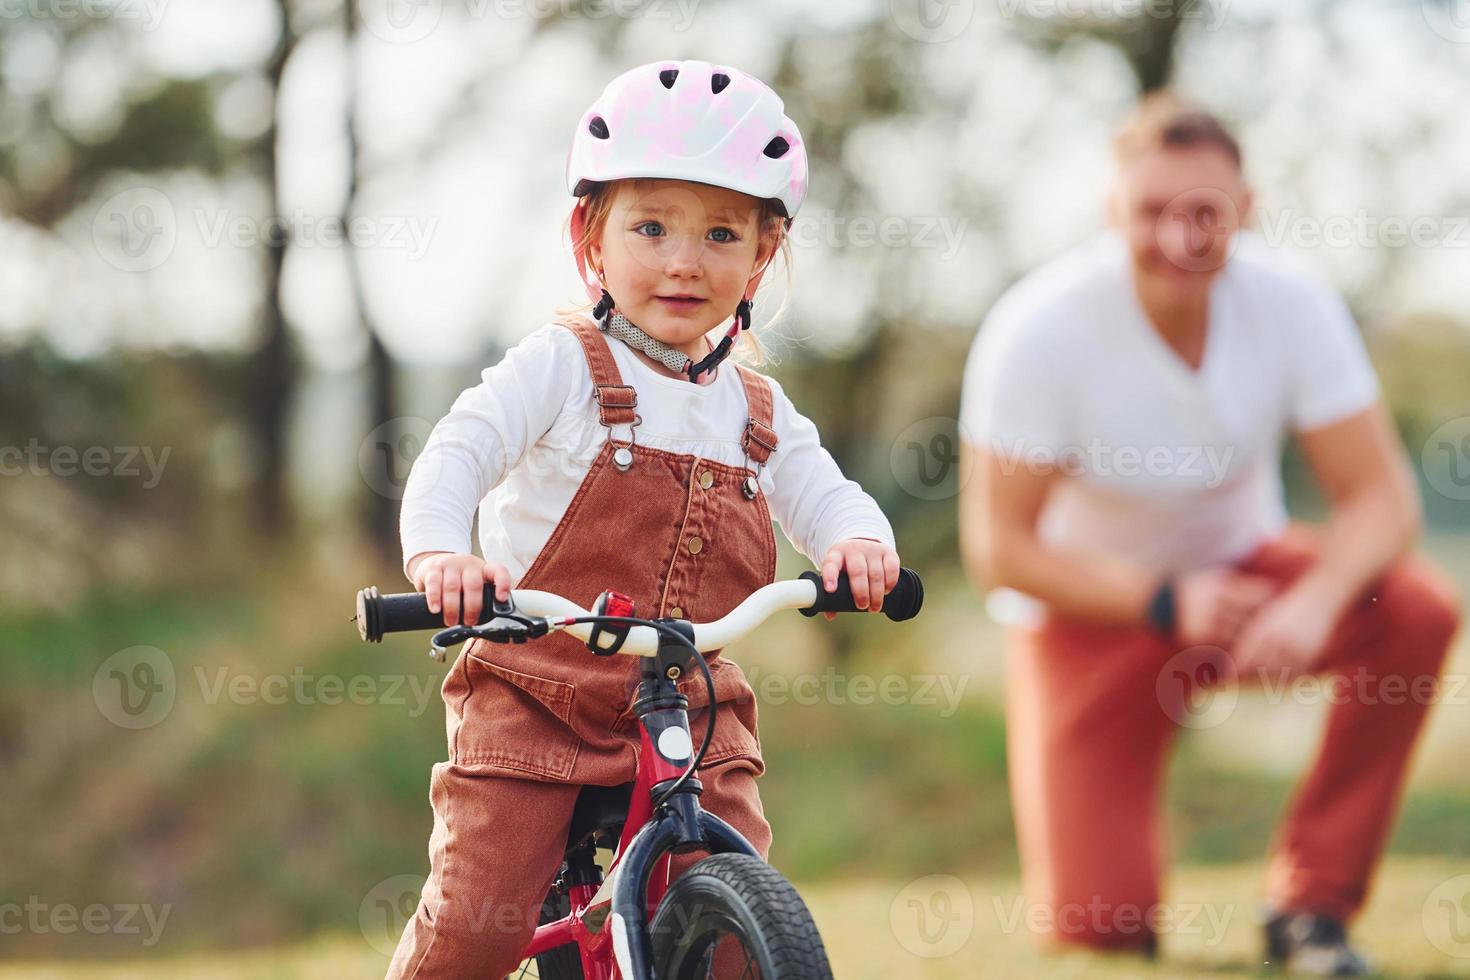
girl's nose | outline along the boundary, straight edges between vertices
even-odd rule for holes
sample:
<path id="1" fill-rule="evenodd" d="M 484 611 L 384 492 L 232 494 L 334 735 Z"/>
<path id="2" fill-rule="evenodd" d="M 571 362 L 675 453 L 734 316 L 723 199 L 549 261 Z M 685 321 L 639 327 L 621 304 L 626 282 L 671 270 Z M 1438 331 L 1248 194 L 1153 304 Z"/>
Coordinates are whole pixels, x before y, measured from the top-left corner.
<path id="1" fill-rule="evenodd" d="M 666 275 L 686 277 L 698 275 L 701 268 L 704 244 L 701 238 L 691 235 L 682 235 L 676 237 L 667 250 L 665 257 L 665 271 Z"/>

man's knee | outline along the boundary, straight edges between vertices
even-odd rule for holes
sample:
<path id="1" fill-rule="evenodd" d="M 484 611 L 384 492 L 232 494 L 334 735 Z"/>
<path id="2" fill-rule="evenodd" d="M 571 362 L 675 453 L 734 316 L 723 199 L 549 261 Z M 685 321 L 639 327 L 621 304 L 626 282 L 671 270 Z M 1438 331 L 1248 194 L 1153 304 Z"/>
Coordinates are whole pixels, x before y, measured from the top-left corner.
<path id="1" fill-rule="evenodd" d="M 1415 555 L 1398 563 L 1388 570 L 1369 595 L 1377 615 L 1381 617 L 1390 640 L 1403 636 L 1410 642 L 1405 652 L 1416 657 L 1420 671 L 1437 673 L 1440 664 L 1463 619 L 1463 602 L 1453 581 L 1435 565 Z"/>

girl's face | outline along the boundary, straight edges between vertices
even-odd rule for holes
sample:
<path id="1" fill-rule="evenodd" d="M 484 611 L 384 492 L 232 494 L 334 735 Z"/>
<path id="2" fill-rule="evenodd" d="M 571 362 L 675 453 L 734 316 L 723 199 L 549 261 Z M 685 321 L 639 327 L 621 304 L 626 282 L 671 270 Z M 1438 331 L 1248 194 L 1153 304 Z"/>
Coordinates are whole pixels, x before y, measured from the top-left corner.
<path id="1" fill-rule="evenodd" d="M 650 335 L 698 360 L 709 350 L 703 336 L 732 316 L 748 288 L 753 288 L 777 244 L 774 235 L 759 233 L 760 200 L 732 190 L 686 181 L 661 179 L 620 182 L 599 238 L 589 248 L 591 264 L 625 316 Z"/>

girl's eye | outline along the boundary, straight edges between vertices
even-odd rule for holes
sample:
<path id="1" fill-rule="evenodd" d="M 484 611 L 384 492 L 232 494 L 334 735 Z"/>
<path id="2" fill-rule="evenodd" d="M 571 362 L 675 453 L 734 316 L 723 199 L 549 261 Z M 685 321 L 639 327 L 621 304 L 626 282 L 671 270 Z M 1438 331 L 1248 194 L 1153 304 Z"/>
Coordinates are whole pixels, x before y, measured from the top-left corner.
<path id="1" fill-rule="evenodd" d="M 714 228 L 709 234 L 712 240 L 721 243 L 728 243 L 738 241 L 738 238 L 732 230 L 727 228 Z"/>
<path id="2" fill-rule="evenodd" d="M 657 237 L 662 234 L 663 229 L 660 223 L 655 221 L 650 220 L 639 224 L 636 228 L 637 233 L 646 237 Z"/>

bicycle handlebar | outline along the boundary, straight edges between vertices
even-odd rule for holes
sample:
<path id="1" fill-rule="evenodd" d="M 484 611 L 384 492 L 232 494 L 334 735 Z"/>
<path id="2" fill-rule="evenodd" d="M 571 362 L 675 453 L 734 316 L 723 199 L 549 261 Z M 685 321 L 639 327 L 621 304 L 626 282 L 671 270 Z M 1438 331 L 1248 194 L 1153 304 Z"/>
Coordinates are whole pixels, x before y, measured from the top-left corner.
<path id="1" fill-rule="evenodd" d="M 711 623 L 691 624 L 696 646 L 702 653 L 720 649 L 752 631 L 779 609 L 794 608 L 809 616 L 822 612 L 857 612 L 846 572 L 840 573 L 835 591 L 824 591 L 819 573 L 807 570 L 796 579 L 775 582 L 758 589 L 725 616 Z M 357 623 L 362 640 L 379 643 L 387 633 L 444 628 L 443 615 L 430 612 L 424 595 L 418 592 L 381 595 L 374 586 L 360 591 L 357 597 Z M 560 595 L 537 590 L 512 590 L 511 602 L 522 614 L 545 617 L 587 617 L 595 615 Z M 902 568 L 895 588 L 884 597 L 882 612 L 892 621 L 910 620 L 920 612 L 923 600 L 923 584 L 915 570 Z M 650 626 L 632 626 L 619 653 L 653 656 L 657 651 L 660 633 Z M 494 619 L 494 584 L 486 583 L 481 624 Z M 593 628 L 590 623 L 567 625 L 563 629 L 586 642 Z"/>

